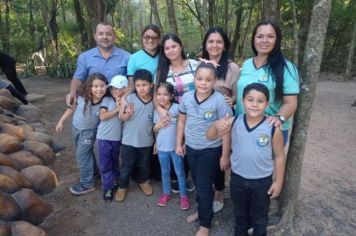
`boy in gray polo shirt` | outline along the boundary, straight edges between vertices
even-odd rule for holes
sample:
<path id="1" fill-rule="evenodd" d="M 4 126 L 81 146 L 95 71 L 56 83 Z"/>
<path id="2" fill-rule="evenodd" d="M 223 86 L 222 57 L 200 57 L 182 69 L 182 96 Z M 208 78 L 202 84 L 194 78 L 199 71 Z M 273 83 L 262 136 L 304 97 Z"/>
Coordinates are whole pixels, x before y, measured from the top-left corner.
<path id="1" fill-rule="evenodd" d="M 124 201 L 126 196 L 127 190 L 129 186 L 129 179 L 136 162 L 137 163 L 138 173 L 138 181 L 143 192 L 147 196 L 153 193 L 152 187 L 149 183 L 149 159 L 151 155 L 154 141 L 153 132 L 153 118 L 154 106 L 150 92 L 150 91 L 153 86 L 151 73 L 141 68 L 134 73 L 133 77 L 136 93 L 130 94 L 127 98 L 128 104 L 129 104 L 119 116 L 124 122 L 121 150 L 121 155 L 122 161 L 120 169 L 120 175 L 118 184 L 119 188 L 115 196 L 115 199 L 120 202 Z"/>

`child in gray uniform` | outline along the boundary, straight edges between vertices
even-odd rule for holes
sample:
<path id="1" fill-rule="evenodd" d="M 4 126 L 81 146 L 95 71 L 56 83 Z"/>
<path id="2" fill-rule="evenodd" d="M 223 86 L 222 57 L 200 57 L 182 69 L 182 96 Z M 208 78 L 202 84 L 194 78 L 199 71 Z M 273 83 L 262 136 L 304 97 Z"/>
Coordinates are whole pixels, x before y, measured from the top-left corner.
<path id="1" fill-rule="evenodd" d="M 94 145 L 96 137 L 97 128 L 100 122 L 99 115 L 99 110 L 103 97 L 107 95 L 107 81 L 104 75 L 99 73 L 95 73 L 90 75 L 87 81 L 82 85 L 78 95 L 77 102 L 74 107 L 68 107 L 67 109 L 58 122 L 55 129 L 57 133 L 62 131 L 65 120 L 73 116 L 72 127 L 75 149 L 76 160 L 80 170 L 80 179 L 79 183 L 71 185 L 70 188 L 71 193 L 75 195 L 81 195 L 95 190 L 94 179 Z"/>
<path id="2" fill-rule="evenodd" d="M 134 72 L 133 79 L 136 92 L 127 97 L 128 106 L 124 110 L 124 112 L 119 114 L 120 119 L 124 121 L 123 133 L 121 149 L 121 160 L 120 175 L 118 183 L 118 189 L 115 196 L 115 199 L 120 202 L 124 202 L 129 185 L 130 176 L 136 163 L 137 163 L 138 173 L 138 181 L 143 192 L 147 196 L 153 194 L 153 189 L 149 182 L 149 159 L 152 153 L 154 140 L 152 128 L 153 128 L 153 117 L 154 107 L 150 91 L 153 87 L 153 83 L 151 72 L 141 69 Z"/>
<path id="3" fill-rule="evenodd" d="M 213 204 L 214 196 L 213 185 L 218 169 L 227 169 L 226 163 L 221 162 L 229 156 L 230 147 L 229 140 L 225 138 L 212 141 L 206 139 L 205 134 L 212 123 L 217 120 L 223 118 L 226 113 L 232 115 L 232 111 L 226 103 L 224 97 L 213 89 L 216 79 L 216 68 L 211 64 L 200 64 L 197 69 L 194 80 L 195 84 L 195 91 L 191 91 L 184 94 L 179 109 L 180 113 L 177 128 L 176 154 L 183 156 L 186 151 L 186 154 L 196 188 L 196 198 L 198 205 L 198 212 L 188 217 L 186 221 L 191 222 L 200 219 L 200 227 L 196 235 L 208 235 L 210 230 L 213 216 Z M 183 143 L 183 134 L 185 138 L 185 150 Z"/>
<path id="4" fill-rule="evenodd" d="M 110 91 L 112 96 L 105 97 L 101 103 L 100 112 L 100 119 L 101 121 L 98 127 L 97 137 L 97 141 L 101 174 L 102 180 L 103 199 L 106 201 L 112 201 L 114 188 L 119 175 L 119 159 L 121 140 L 122 122 L 119 118 L 120 103 L 119 103 L 121 96 L 125 93 L 128 86 L 128 81 L 126 77 L 118 74 L 117 76 L 113 77 L 109 86 Z"/>
<path id="5" fill-rule="evenodd" d="M 269 92 L 266 86 L 260 83 L 252 83 L 243 89 L 243 103 L 246 114 L 235 117 L 226 117 L 214 123 L 209 129 L 206 136 L 211 140 L 215 139 L 227 134 L 231 136 L 232 149 L 231 162 L 232 170 L 231 174 L 230 189 L 235 215 L 235 236 L 243 235 L 247 235 L 249 227 L 252 225 L 254 235 L 267 235 L 268 212 L 270 199 L 278 197 L 282 188 L 284 176 L 286 160 L 284 150 L 283 136 L 280 127 L 270 126 L 267 120 L 264 112 L 268 104 Z M 274 172 L 275 178 L 271 178 Z"/>

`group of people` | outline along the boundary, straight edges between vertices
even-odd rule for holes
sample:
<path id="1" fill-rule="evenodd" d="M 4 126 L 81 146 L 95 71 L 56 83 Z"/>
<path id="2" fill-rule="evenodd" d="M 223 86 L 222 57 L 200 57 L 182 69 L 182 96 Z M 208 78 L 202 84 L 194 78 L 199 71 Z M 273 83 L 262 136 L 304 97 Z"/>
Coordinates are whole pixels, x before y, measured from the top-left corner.
<path id="1" fill-rule="evenodd" d="M 71 88 L 66 100 L 68 107 L 56 126 L 58 133 L 63 129 L 64 121 L 73 116 L 72 125 L 76 159 L 80 170 L 80 182 L 70 186 L 71 194 L 81 195 L 95 190 L 95 178 L 96 164 L 93 144 L 97 143 L 104 201 L 110 201 L 114 198 L 122 203 L 127 195 L 130 178 L 134 172 L 140 187 L 145 195 L 150 195 L 154 192 L 150 182 L 150 173 L 157 171 L 152 163 L 153 153 L 158 153 L 162 182 L 162 193 L 156 203 L 163 208 L 172 197 L 171 192 L 177 190 L 180 194 L 180 208 L 186 211 L 190 206 L 187 190 L 193 190 L 186 179 L 191 176 L 196 189 L 197 212 L 187 217 L 187 222 L 200 221 L 200 226 L 195 235 L 209 235 L 214 213 L 222 209 L 224 204 L 225 170 L 232 167 L 230 187 L 235 216 L 235 235 L 247 235 L 248 228 L 253 228 L 254 235 L 266 235 L 269 199 L 278 197 L 282 189 L 285 165 L 284 145 L 287 141 L 291 118 L 296 110 L 299 87 L 298 73 L 294 65 L 284 58 L 281 49 L 281 31 L 273 21 L 262 21 L 254 28 L 251 45 L 255 56 L 245 61 L 240 72 L 239 66 L 229 59 L 230 42 L 226 33 L 219 27 L 213 27 L 207 31 L 202 43 L 202 58 L 198 61 L 187 58 L 180 38 L 174 34 L 161 35 L 159 28 L 154 25 L 146 25 L 141 34 L 143 49 L 131 54 L 115 46 L 115 31 L 109 23 L 98 23 L 94 36 L 98 46 L 81 54 L 78 59 L 76 71 L 71 82 Z"/>

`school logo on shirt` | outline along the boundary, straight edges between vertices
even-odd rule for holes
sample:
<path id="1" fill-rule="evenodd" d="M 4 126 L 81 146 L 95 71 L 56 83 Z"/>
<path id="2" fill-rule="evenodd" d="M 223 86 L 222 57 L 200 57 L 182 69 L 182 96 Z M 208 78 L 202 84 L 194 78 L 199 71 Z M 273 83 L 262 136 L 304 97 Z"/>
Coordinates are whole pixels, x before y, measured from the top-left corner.
<path id="1" fill-rule="evenodd" d="M 263 74 L 261 77 L 260 75 L 259 82 L 267 82 L 268 81 L 268 77 L 267 74 Z"/>
<path id="2" fill-rule="evenodd" d="M 169 122 L 173 125 L 175 125 L 176 124 L 178 119 L 177 116 L 171 116 L 171 121 Z"/>
<path id="3" fill-rule="evenodd" d="M 96 117 L 99 117 L 100 116 L 100 112 L 98 110 L 95 114 Z"/>
<path id="4" fill-rule="evenodd" d="M 153 113 L 149 113 L 148 115 L 148 119 L 151 120 L 153 120 Z"/>
<path id="5" fill-rule="evenodd" d="M 257 144 L 261 147 L 265 147 L 270 141 L 270 137 L 266 134 L 260 134 L 258 141 L 257 139 Z"/>
<path id="6" fill-rule="evenodd" d="M 212 120 L 214 116 L 214 113 L 211 111 L 208 111 L 204 112 L 204 119 L 207 120 Z"/>

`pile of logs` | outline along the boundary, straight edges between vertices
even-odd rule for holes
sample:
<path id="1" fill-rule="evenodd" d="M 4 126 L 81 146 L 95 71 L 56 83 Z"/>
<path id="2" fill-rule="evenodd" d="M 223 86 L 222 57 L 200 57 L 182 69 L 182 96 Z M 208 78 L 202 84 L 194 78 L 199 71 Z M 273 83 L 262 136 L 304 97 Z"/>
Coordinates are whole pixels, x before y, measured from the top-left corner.
<path id="1" fill-rule="evenodd" d="M 53 141 L 52 137 L 45 127 L 40 110 L 31 104 L 27 105 L 20 105 L 11 95 L 6 89 L 0 89 L 0 235 L 10 235 L 15 236 L 29 235 L 33 236 L 42 235 L 46 235 L 42 229 L 37 227 L 52 211 L 52 207 L 41 198 L 40 195 L 50 193 L 58 184 L 58 180 L 54 172 L 46 166 L 50 164 L 54 161 L 55 157 L 53 150 Z"/>

